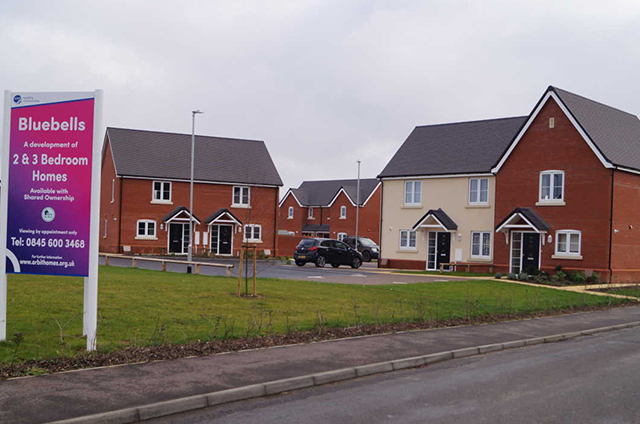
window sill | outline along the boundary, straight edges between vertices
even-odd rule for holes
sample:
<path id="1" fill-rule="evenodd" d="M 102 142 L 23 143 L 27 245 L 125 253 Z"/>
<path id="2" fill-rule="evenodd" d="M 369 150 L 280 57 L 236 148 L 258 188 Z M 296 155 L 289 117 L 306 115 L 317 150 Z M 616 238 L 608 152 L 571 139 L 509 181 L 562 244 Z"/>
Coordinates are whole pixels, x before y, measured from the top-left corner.
<path id="1" fill-rule="evenodd" d="M 261 240 L 256 240 L 252 239 L 246 240 L 247 239 L 243 240 L 243 243 L 251 243 L 260 244 L 264 242 Z"/>
<path id="2" fill-rule="evenodd" d="M 172 201 L 154 200 L 153 200 L 149 203 L 154 204 L 161 204 L 172 205 L 173 203 Z"/>
<path id="3" fill-rule="evenodd" d="M 409 205 L 405 204 L 403 205 L 402 205 L 401 209 L 422 209 L 422 204 L 416 205 Z"/>
<path id="4" fill-rule="evenodd" d="M 488 204 L 467 204 L 466 207 L 467 209 L 478 208 L 490 208 L 491 206 L 491 205 L 487 203 Z"/>
<path id="5" fill-rule="evenodd" d="M 158 238 L 153 236 L 136 236 L 135 239 L 138 240 L 158 240 Z"/>
<path id="6" fill-rule="evenodd" d="M 416 249 L 399 249 L 395 252 L 398 253 L 407 253 L 416 254 L 420 252 Z"/>
<path id="7" fill-rule="evenodd" d="M 291 220 L 294 218 L 292 217 L 287 217 L 287 219 Z"/>
<path id="8" fill-rule="evenodd" d="M 539 201 L 534 204 L 537 206 L 564 206 L 567 204 L 563 201 Z"/>
<path id="9" fill-rule="evenodd" d="M 345 217 L 340 217 L 339 219 L 344 220 L 348 219 Z"/>
<path id="10" fill-rule="evenodd" d="M 232 204 L 231 207 L 232 208 L 250 209 L 251 209 L 251 207 L 250 205 L 236 204 Z"/>
<path id="11" fill-rule="evenodd" d="M 467 261 L 468 262 L 492 262 L 492 258 L 490 257 L 475 257 L 471 256 Z"/>
<path id="12" fill-rule="evenodd" d="M 307 217 L 307 220 L 314 220 L 316 219 L 312 217 L 312 218 Z"/>
<path id="13" fill-rule="evenodd" d="M 571 255 L 555 254 L 557 255 L 552 255 L 552 259 L 575 260 L 581 260 L 583 259 L 582 255 Z"/>

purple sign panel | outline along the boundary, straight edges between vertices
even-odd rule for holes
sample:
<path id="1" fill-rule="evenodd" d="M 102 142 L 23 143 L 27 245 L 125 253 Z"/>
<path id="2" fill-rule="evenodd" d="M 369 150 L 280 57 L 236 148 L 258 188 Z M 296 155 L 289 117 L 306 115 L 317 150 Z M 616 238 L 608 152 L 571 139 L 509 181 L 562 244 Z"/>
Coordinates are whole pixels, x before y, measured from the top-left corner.
<path id="1" fill-rule="evenodd" d="M 8 183 L 1 188 L 8 190 L 7 259 L 7 273 L 17 273 L 77 276 L 88 276 L 89 264 L 90 214 L 94 111 L 94 93 L 14 93 L 11 110 Z"/>

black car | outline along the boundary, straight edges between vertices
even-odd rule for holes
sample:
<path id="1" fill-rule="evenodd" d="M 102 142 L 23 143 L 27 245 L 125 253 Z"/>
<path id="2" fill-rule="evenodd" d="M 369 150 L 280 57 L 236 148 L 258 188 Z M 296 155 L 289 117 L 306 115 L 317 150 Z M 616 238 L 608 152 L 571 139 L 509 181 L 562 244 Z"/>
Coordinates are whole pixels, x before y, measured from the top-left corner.
<path id="1" fill-rule="evenodd" d="M 364 261 L 369 262 L 373 259 L 379 259 L 379 246 L 372 240 L 368 238 L 364 237 L 358 237 L 358 245 L 357 249 L 362 255 Z M 355 249 L 355 237 L 351 236 L 343 238 L 343 242 L 347 244 L 351 248 Z"/>
<path id="2" fill-rule="evenodd" d="M 330 263 L 335 269 L 341 265 L 348 265 L 355 269 L 359 268 L 363 261 L 362 255 L 342 242 L 334 239 L 312 238 L 307 238 L 300 241 L 295 250 L 294 259 L 297 266 L 304 266 L 307 262 L 312 262 L 318 267 L 324 267 L 325 264 Z"/>

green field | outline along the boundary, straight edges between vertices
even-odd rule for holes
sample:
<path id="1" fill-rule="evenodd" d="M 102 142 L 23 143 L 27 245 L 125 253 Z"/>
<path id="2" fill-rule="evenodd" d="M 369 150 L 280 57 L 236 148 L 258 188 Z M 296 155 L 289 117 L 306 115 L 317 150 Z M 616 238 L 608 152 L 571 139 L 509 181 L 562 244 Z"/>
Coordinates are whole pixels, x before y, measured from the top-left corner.
<path id="1" fill-rule="evenodd" d="M 258 291 L 263 297 L 252 299 L 234 297 L 237 280 L 231 278 L 200 276 L 114 267 L 100 267 L 98 350 L 109 351 L 123 347 L 178 343 L 228 337 L 249 337 L 261 334 L 281 334 L 321 327 L 341 327 L 365 324 L 435 320 L 459 317 L 467 318 L 490 314 L 510 314 L 608 304 L 611 298 L 491 281 L 442 282 L 406 285 L 365 286 L 269 279 L 258 279 Z M 75 355 L 83 350 L 86 340 L 81 336 L 83 285 L 81 278 L 10 275 L 8 290 L 8 341 L 0 344 L 0 363 L 10 363 L 16 353 L 15 361 Z M 23 335 L 23 341 L 16 347 L 17 333 Z"/>
<path id="2" fill-rule="evenodd" d="M 635 285 L 633 286 L 598 290 L 596 290 L 604 293 L 608 293 L 618 295 L 622 295 L 627 296 L 636 297 L 640 298 L 640 285 Z"/>
<path id="3" fill-rule="evenodd" d="M 407 274 L 425 275 L 444 276 L 451 276 L 474 277 L 494 277 L 496 273 L 483 273 L 460 271 L 447 271 L 442 273 L 438 271 L 416 271 L 405 270 L 401 271 L 392 271 L 392 273 Z"/>

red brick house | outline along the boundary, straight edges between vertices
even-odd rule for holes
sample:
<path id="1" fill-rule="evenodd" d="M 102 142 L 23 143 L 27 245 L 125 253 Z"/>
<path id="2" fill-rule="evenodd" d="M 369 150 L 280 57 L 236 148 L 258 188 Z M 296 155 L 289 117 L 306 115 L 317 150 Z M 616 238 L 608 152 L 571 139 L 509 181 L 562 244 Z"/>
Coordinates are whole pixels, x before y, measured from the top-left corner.
<path id="1" fill-rule="evenodd" d="M 496 177 L 494 264 L 500 272 L 517 272 L 538 269 L 553 273 L 557 265 L 566 270 L 582 270 L 589 274 L 595 270 L 604 281 L 640 281 L 640 121 L 636 116 L 554 87 L 549 87 L 537 104 L 522 127 L 492 170 Z"/>
<path id="2" fill-rule="evenodd" d="M 279 203 L 279 225 L 281 254 L 293 254 L 293 249 L 302 237 L 323 237 L 341 239 L 355 234 L 356 221 L 357 187 L 357 179 L 347 180 L 304 181 L 298 188 L 289 189 Z M 381 199 L 380 181 L 375 179 L 360 179 L 359 236 L 371 238 L 374 242 L 379 243 L 379 226 Z"/>
<path id="3" fill-rule="evenodd" d="M 107 128 L 102 156 L 100 252 L 186 255 L 189 242 L 189 191 L 191 147 L 191 135 L 115 128 Z M 256 244 L 268 255 L 276 255 L 279 189 L 282 181 L 263 141 L 246 140 L 203 136 L 196 136 L 195 143 L 194 212 L 194 254 L 237 255 L 243 239 Z"/>

